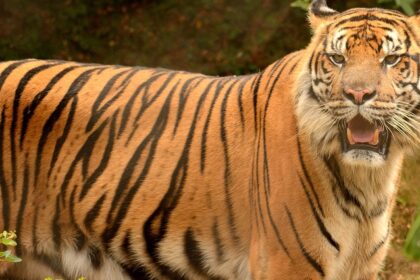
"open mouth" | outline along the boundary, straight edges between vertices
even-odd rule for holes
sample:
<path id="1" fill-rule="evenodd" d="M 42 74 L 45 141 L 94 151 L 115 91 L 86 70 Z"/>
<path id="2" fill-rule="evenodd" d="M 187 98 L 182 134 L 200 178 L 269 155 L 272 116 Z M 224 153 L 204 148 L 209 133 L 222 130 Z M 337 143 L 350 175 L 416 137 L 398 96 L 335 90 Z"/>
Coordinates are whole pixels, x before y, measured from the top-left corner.
<path id="1" fill-rule="evenodd" d="M 342 147 L 344 152 L 352 150 L 366 150 L 375 152 L 380 154 L 384 156 L 387 154 L 390 140 L 389 134 L 387 130 L 381 125 L 376 123 L 372 123 L 367 120 L 359 114 L 347 123 L 341 123 L 340 127 Z"/>

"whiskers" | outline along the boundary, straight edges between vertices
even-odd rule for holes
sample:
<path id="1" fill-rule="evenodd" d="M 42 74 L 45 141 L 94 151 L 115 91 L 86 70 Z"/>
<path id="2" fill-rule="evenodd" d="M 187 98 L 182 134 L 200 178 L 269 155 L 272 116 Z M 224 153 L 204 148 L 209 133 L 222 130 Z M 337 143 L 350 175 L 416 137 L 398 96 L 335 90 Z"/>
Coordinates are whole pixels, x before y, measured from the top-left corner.
<path id="1" fill-rule="evenodd" d="M 388 130 L 392 132 L 392 128 L 397 131 L 406 138 L 405 140 L 416 147 L 420 147 L 420 139 L 419 135 L 420 125 L 420 117 L 413 113 L 413 112 L 399 106 L 392 116 L 388 121 L 383 123 Z M 414 105 L 409 104 L 412 106 Z"/>

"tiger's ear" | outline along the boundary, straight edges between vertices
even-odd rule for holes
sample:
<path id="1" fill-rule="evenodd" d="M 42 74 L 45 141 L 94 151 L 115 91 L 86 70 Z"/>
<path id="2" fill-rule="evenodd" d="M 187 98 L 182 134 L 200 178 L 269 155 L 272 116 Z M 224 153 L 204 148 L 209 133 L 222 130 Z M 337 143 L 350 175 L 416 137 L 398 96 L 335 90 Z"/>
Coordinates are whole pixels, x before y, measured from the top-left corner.
<path id="1" fill-rule="evenodd" d="M 420 30 L 420 9 L 416 14 L 410 17 L 409 16 L 409 21 L 413 26 L 416 30 Z"/>
<path id="2" fill-rule="evenodd" d="M 309 8 L 309 18 L 310 24 L 312 28 L 314 31 L 321 25 L 330 22 L 338 12 L 332 9 L 327 6 L 326 0 L 312 0 L 311 4 Z"/>

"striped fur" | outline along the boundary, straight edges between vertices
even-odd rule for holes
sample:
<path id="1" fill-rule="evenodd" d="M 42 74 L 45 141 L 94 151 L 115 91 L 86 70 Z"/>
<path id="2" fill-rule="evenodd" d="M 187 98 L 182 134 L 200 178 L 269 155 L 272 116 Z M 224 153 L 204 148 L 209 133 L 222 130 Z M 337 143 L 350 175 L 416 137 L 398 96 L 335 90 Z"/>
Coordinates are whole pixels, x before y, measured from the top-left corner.
<path id="1" fill-rule="evenodd" d="M 274 63 L 258 74 L 238 77 L 213 77 L 170 70 L 97 65 L 58 61 L 27 60 L 0 63 L 0 229 L 16 229 L 19 238 L 16 254 L 23 257 L 23 263 L 0 266 L 4 279 L 39 279 L 48 275 L 70 280 L 83 275 L 88 279 L 311 279 L 374 280 L 381 266 L 391 235 L 390 221 L 403 154 L 414 146 L 413 135 L 390 126 L 393 137 L 386 157 L 346 154 L 340 148 L 337 119 L 350 118 L 355 106 L 346 102 L 340 92 L 344 78 L 360 77 L 351 72 L 343 78 L 342 71 L 332 64 L 325 52 L 330 47 L 347 46 L 346 53 L 358 65 L 367 60 L 384 55 L 386 35 L 405 52 L 397 66 L 379 71 L 382 89 L 375 99 L 356 109 L 388 123 L 402 106 L 407 113 L 406 124 L 418 137 L 419 85 L 419 55 L 417 17 L 409 18 L 394 12 L 376 9 L 357 9 L 339 13 L 327 8 L 323 0 L 312 5 L 313 40 L 305 50 L 293 53 Z M 358 37 L 351 32 L 361 26 L 371 26 L 374 31 Z"/>

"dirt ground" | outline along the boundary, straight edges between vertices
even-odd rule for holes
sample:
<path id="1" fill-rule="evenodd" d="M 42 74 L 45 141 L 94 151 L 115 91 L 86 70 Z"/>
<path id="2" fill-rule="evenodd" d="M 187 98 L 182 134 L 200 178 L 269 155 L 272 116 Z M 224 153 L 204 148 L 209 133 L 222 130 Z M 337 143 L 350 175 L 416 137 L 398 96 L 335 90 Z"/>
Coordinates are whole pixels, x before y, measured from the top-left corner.
<path id="1" fill-rule="evenodd" d="M 420 262 L 409 262 L 403 253 L 403 248 L 406 235 L 415 216 L 416 210 L 420 200 L 420 191 L 419 187 L 420 179 L 420 157 L 408 159 L 405 164 L 400 190 L 393 216 L 393 225 L 394 231 L 392 245 L 389 251 L 384 270 L 380 277 L 381 280 L 420 280 Z"/>

